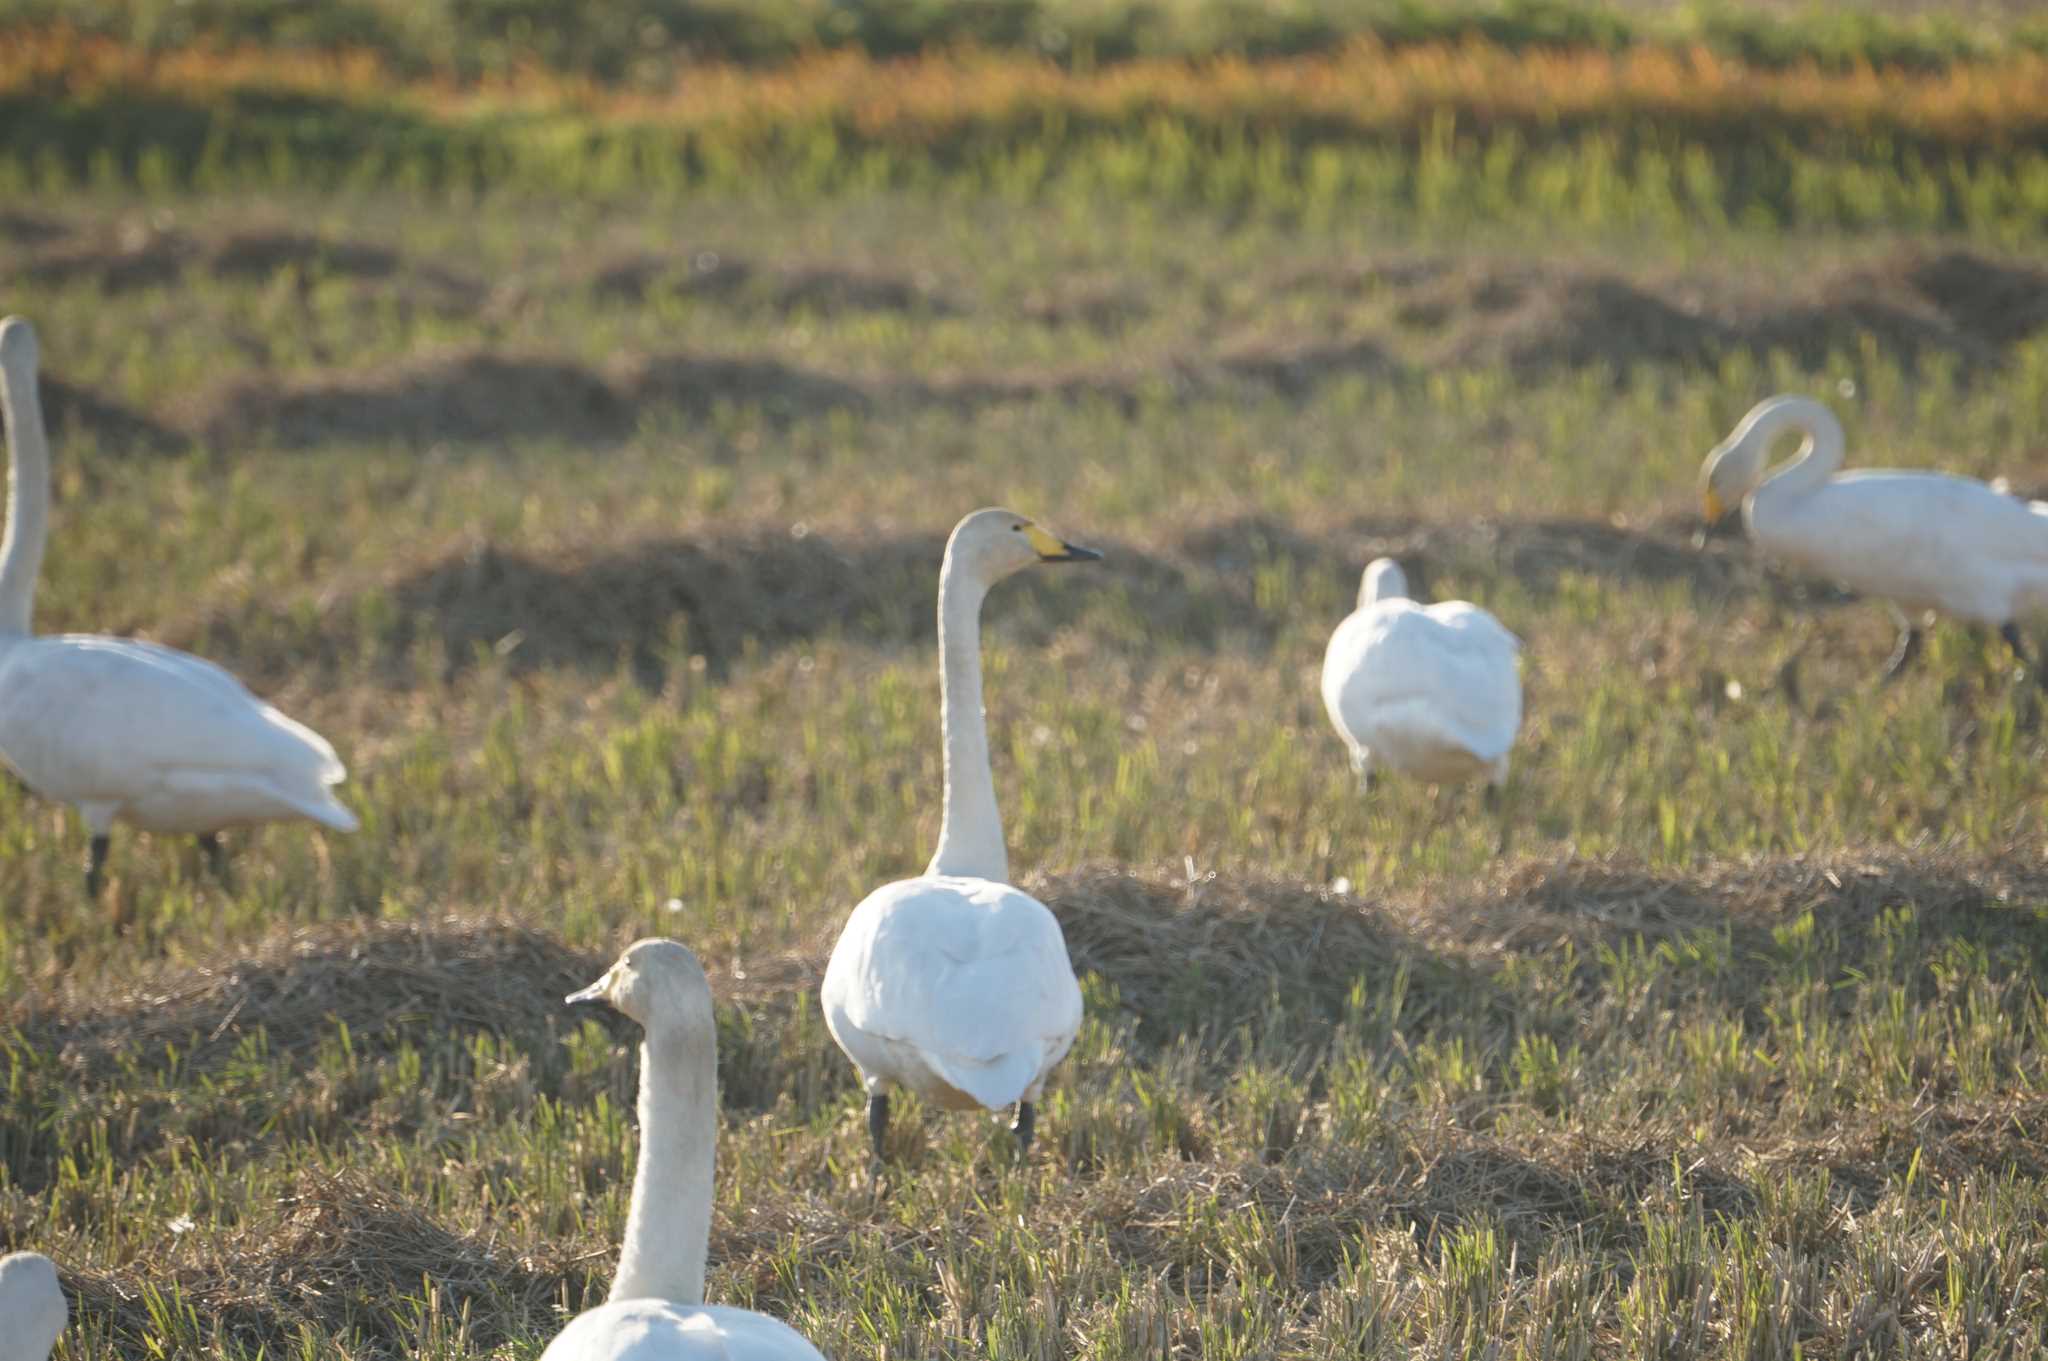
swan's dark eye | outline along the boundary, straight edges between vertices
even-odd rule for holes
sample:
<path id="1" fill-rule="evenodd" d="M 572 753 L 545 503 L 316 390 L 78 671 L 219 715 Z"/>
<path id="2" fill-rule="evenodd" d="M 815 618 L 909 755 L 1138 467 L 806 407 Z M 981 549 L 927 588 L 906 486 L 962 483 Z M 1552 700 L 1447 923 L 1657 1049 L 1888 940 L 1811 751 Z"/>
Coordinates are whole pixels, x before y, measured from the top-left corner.
<path id="1" fill-rule="evenodd" d="M 1025 528 L 1021 523 L 1012 525 L 1013 532 L 1021 532 Z"/>

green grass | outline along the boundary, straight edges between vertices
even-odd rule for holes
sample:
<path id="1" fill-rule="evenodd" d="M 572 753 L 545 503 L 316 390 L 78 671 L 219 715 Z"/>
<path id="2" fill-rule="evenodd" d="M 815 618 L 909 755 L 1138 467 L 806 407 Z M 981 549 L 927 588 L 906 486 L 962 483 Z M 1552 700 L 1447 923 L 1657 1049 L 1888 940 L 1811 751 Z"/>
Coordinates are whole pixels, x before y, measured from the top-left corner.
<path id="1" fill-rule="evenodd" d="M 205 652 L 337 742 L 362 833 L 236 836 L 237 886 L 210 885 L 189 845 L 118 836 L 106 905 L 83 902 L 76 820 L 9 784 L 0 799 L 0 1245 L 37 1245 L 63 1263 L 79 1320 L 61 1357 L 527 1357 L 608 1280 L 632 1160 L 632 1033 L 567 1016 L 556 1000 L 637 934 L 675 934 L 704 954 L 720 992 L 724 1107 L 712 1296 L 786 1316 L 832 1356 L 1548 1356 L 2037 1355 L 2048 1338 L 2048 1168 L 2041 703 L 1992 640 L 1943 624 L 1919 673 L 1889 691 L 1870 683 L 1892 639 L 1882 609 L 1769 573 L 1738 539 L 1695 540 L 1698 461 L 1754 400 L 1782 388 L 1827 396 L 1848 425 L 1852 459 L 2048 482 L 2048 357 L 2040 272 L 1981 243 L 1694 230 L 1667 239 L 1396 230 L 1100 198 L 923 193 L 693 196 L 679 207 L 376 193 L 175 195 L 77 191 L 8 203 L 4 307 L 40 325 L 57 440 L 57 512 L 39 627 L 132 630 Z M 988 1122 L 904 1106 L 893 1177 L 871 1186 L 852 1078 L 819 1023 L 814 980 L 841 918 L 867 889 L 924 864 L 939 813 L 931 591 L 942 536 L 962 511 L 996 501 L 1036 515 L 1107 560 L 1004 585 L 989 603 L 989 715 L 1013 864 L 1061 916 L 1087 980 L 1088 1022 L 1021 1168 Z M 1507 800 L 1508 848 L 1468 791 L 1356 790 L 1314 690 L 1322 645 L 1378 552 L 1398 553 L 1432 595 L 1485 602 L 1527 641 L 1528 718 Z M 1773 679 L 1801 656 L 1800 706 Z"/>

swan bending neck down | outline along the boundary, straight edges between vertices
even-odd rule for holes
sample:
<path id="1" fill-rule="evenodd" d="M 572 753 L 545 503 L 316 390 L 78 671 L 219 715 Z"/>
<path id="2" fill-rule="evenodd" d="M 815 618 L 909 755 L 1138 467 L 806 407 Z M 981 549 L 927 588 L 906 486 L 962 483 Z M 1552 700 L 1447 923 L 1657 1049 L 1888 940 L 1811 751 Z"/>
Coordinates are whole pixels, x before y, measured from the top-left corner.
<path id="1" fill-rule="evenodd" d="M 606 1304 L 580 1314 L 548 1346 L 541 1361 L 823 1361 L 820 1353 L 789 1326 L 758 1312 L 703 1304 L 717 1131 L 716 1034 L 713 1000 L 704 971 L 692 951 L 672 940 L 646 939 L 631 946 L 599 981 L 565 999 L 570 1004 L 607 1004 L 643 1025 L 639 1087 L 640 1150 L 618 1269 Z"/>
<path id="2" fill-rule="evenodd" d="M 46 1361 L 68 1321 L 68 1304 L 62 1290 L 54 1264 L 47 1257 L 35 1252 L 15 1252 L 0 1258 L 0 1361 Z"/>
<path id="3" fill-rule="evenodd" d="M 1885 679 L 1899 676 L 1919 650 L 1922 631 L 1904 612 L 1934 609 L 1996 628 L 2022 663 L 2028 658 L 2015 618 L 2048 607 L 2048 504 L 2022 501 L 1978 480 L 1932 471 L 1862 470 L 1842 473 L 1846 445 L 1842 426 L 1828 407 L 1808 398 L 1781 394 L 1756 405 L 1708 457 L 1700 474 L 1703 509 L 1713 523 L 1739 504 L 1749 536 L 1771 556 L 1889 602 L 1901 630 Z M 1771 447 L 1788 431 L 1803 436 L 1797 454 L 1773 472 L 1767 468 Z"/>
<path id="4" fill-rule="evenodd" d="M 253 696 L 227 672 L 196 657 L 151 643 L 94 635 L 33 636 L 33 600 L 47 536 L 49 455 L 38 392 L 38 341 L 27 320 L 0 320 L 0 396 L 10 456 L 8 505 L 0 553 L 0 757 L 41 795 L 77 806 L 91 833 L 86 890 L 96 895 L 115 819 L 154 832 L 197 834 L 219 874 L 226 869 L 216 833 L 229 826 L 304 817 L 339 831 L 354 831 L 357 819 L 330 791 L 346 772 L 326 740 Z"/>
<path id="5" fill-rule="evenodd" d="M 985 508 L 962 519 L 949 539 L 940 574 L 938 613 L 944 765 L 941 826 L 936 851 L 924 875 L 877 888 L 855 908 L 832 953 L 820 994 L 828 1028 L 860 1072 L 868 1097 L 868 1130 L 877 1157 L 883 1153 L 892 1084 L 907 1087 L 939 1105 L 957 1109 L 1018 1107 L 1014 1132 L 1023 1151 L 1032 1142 L 1035 1103 L 1048 1073 L 1071 1046 L 1081 1017 L 1080 995 L 1058 922 L 1042 904 L 1008 884 L 1009 867 L 994 787 L 982 697 L 979 614 L 994 582 L 1034 564 L 1094 560 L 1099 553 L 1071 546 L 1015 512 Z"/>

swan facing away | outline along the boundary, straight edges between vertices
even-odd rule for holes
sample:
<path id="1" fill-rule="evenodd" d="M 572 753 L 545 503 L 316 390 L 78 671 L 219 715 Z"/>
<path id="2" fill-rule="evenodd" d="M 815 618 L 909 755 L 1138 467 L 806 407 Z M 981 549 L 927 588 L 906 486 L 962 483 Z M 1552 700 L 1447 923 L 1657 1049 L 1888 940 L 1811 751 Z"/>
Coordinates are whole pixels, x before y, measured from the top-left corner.
<path id="1" fill-rule="evenodd" d="M 607 1004 L 643 1026 L 638 1102 L 640 1148 L 618 1268 L 606 1303 L 577 1316 L 546 1348 L 541 1361 L 824 1361 L 819 1351 L 786 1324 L 755 1311 L 703 1304 L 717 1131 L 716 1028 L 712 995 L 703 968 L 691 950 L 675 941 L 655 938 L 633 943 L 597 982 L 565 998 L 567 1004 Z"/>
<path id="2" fill-rule="evenodd" d="M 940 575 L 938 614 L 944 759 L 943 814 L 936 851 L 924 875 L 878 888 L 855 907 L 830 957 L 820 997 L 828 1029 L 857 1069 L 867 1094 L 867 1122 L 876 1157 L 882 1157 L 892 1084 L 949 1109 L 1018 1107 L 1013 1131 L 1021 1151 L 1028 1151 L 1034 1128 L 1034 1107 L 1048 1074 L 1073 1045 L 1083 1008 L 1062 930 L 1047 907 L 1008 883 L 1008 860 L 993 781 L 983 709 L 979 633 L 982 602 L 994 582 L 1033 564 L 1095 560 L 1101 555 L 1066 543 L 1013 511 L 983 508 L 961 520 L 949 538 Z"/>
<path id="3" fill-rule="evenodd" d="M 16 1252 L 0 1257 L 0 1361 L 46 1361 L 68 1321 L 68 1306 L 54 1264 L 47 1257 L 35 1252 Z"/>
<path id="4" fill-rule="evenodd" d="M 1487 611 L 1464 600 L 1423 605 L 1409 598 L 1404 573 L 1395 561 L 1381 557 L 1370 564 L 1363 577 L 1357 609 L 1338 625 L 1327 647 L 1321 679 L 1322 695 L 1332 723 L 1350 751 L 1352 766 L 1367 787 L 1379 766 L 1432 783 L 1447 784 L 1484 776 L 1491 800 L 1508 776 L 1510 750 L 1522 718 L 1522 690 L 1516 662 L 1521 642 Z"/>
<path id="5" fill-rule="evenodd" d="M 347 772 L 321 736 L 259 700 L 223 669 L 185 653 L 155 644 L 98 635 L 32 635 L 33 598 L 46 540 L 48 509 L 48 451 L 38 394 L 38 344 L 33 328 L 21 317 L 0 321 L 0 392 L 10 452 L 10 488 L 0 558 L 0 757 L 38 794 L 77 806 L 91 834 L 86 891 L 96 895 L 114 821 L 119 820 L 146 831 L 198 835 L 217 873 L 226 868 L 217 832 L 236 825 L 303 818 L 340 831 L 353 831 L 358 820 L 330 791 Z"/>
<path id="6" fill-rule="evenodd" d="M 1843 472 L 1844 430 L 1827 406 L 1801 396 L 1778 395 L 1755 406 L 1704 462 L 1701 483 L 1706 518 L 1716 523 L 1738 504 L 1751 539 L 1770 556 L 1890 603 L 1901 626 L 1900 640 L 1883 674 L 1896 677 L 1918 652 L 1922 632 L 1903 612 L 1939 610 L 1968 621 L 1993 626 L 2024 665 L 2028 659 L 2015 617 L 2048 607 L 2048 503 L 2023 501 L 1981 481 L 1938 472 L 1883 470 Z M 1771 446 L 1787 430 L 1804 436 L 1798 455 L 1774 472 L 1766 472 Z"/>

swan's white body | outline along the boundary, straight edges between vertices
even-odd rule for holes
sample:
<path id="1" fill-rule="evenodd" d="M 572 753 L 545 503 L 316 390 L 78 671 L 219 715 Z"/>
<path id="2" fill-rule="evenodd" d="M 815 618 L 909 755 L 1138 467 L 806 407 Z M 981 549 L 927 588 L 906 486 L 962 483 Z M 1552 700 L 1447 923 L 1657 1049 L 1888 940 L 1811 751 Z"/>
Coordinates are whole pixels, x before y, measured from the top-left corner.
<path id="1" fill-rule="evenodd" d="M 695 955 L 677 942 L 655 939 L 633 944 L 598 982 L 566 999 L 570 1002 L 605 1002 L 644 1026 L 639 1093 L 640 1149 L 619 1266 L 607 1302 L 576 1317 L 546 1348 L 541 1361 L 824 1361 L 818 1350 L 793 1329 L 761 1313 L 702 1302 L 717 1134 L 716 1025 L 709 984 Z"/>
<path id="2" fill-rule="evenodd" d="M 1522 695 L 1517 663 L 1520 641 L 1485 610 L 1462 600 L 1424 606 L 1406 597 L 1405 579 L 1391 559 L 1378 559 L 1366 570 L 1358 608 L 1337 627 L 1327 648 L 1320 685 L 1326 708 L 1361 778 L 1380 766 L 1432 783 L 1453 783 L 1481 777 L 1496 787 L 1507 780 L 1510 750 L 1522 719 Z"/>
<path id="3" fill-rule="evenodd" d="M 607 1303 L 580 1315 L 543 1352 L 543 1361 L 809 1361 L 822 1355 L 800 1334 L 779 1321 L 751 1310 L 705 1305 L 688 1306 L 660 1300 L 641 1299 Z"/>
<path id="4" fill-rule="evenodd" d="M 0 757 L 39 794 L 77 806 L 96 839 L 118 820 L 152 832 L 205 833 L 247 823 L 304 818 L 343 832 L 356 829 L 357 819 L 331 792 L 347 772 L 323 738 L 255 697 L 227 672 L 204 660 L 155 644 L 95 635 L 31 635 L 33 595 L 46 535 L 49 459 L 37 394 L 35 338 L 26 321 L 0 322 L 0 398 L 4 398 L 11 476 L 4 547 L 0 547 Z"/>
<path id="5" fill-rule="evenodd" d="M 999 578 L 1032 563 L 1090 557 L 1008 511 L 983 510 L 962 519 L 949 541 L 940 581 L 939 611 L 944 749 L 944 808 L 938 848 L 925 875 L 877 888 L 855 908 L 831 955 L 820 992 L 827 1028 L 858 1070 L 871 1099 L 898 1085 L 946 1108 L 998 1108 L 1037 1101 L 1048 1074 L 1070 1049 L 1082 1019 L 1082 1000 L 1059 923 L 1042 903 L 1008 884 L 1007 856 L 994 791 L 981 698 L 979 615 L 987 590 Z"/>
<path id="6" fill-rule="evenodd" d="M 53 1262 L 37 1252 L 15 1252 L 0 1258 L 0 1361 L 46 1361 L 68 1321 L 68 1303 L 64 1295 Z"/>
<path id="7" fill-rule="evenodd" d="M 1841 426 L 1828 408 L 1810 399 L 1778 395 L 1753 408 L 1724 443 L 1711 454 L 1702 473 L 1709 520 L 1738 502 L 1752 541 L 1776 559 L 1911 610 L 1937 609 L 1966 620 L 1999 626 L 2048 606 L 2048 503 L 2022 501 L 1980 481 L 1937 472 L 1873 470 L 1841 473 L 1845 443 Z M 1772 440 L 1789 429 L 1805 436 L 1800 455 L 1773 474 L 1764 475 Z"/>
<path id="8" fill-rule="evenodd" d="M 1046 1076 L 1072 1046 L 1081 1018 L 1081 999 L 1060 927 L 1044 904 L 1005 883 L 986 878 L 931 874 L 878 888 L 857 906 L 834 949 L 822 989 L 827 1026 L 871 1089 L 891 1081 L 942 1107 L 997 1109 L 1039 1097 Z"/>

